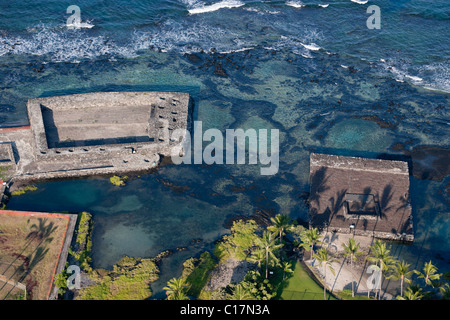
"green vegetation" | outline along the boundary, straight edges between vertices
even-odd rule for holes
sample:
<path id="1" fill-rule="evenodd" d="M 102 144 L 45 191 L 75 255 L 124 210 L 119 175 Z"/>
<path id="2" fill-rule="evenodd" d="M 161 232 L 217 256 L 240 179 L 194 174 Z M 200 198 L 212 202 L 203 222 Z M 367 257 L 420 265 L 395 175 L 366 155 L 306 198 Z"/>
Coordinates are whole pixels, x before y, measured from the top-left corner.
<path id="1" fill-rule="evenodd" d="M 189 290 L 190 286 L 186 281 L 186 279 L 182 277 L 178 278 L 173 278 L 168 282 L 166 287 L 162 288 L 166 291 L 167 296 L 167 300 L 188 300 L 187 291 Z"/>
<path id="2" fill-rule="evenodd" d="M 242 287 L 242 292 L 248 296 L 247 300 L 269 300 L 273 298 L 276 292 L 274 284 L 266 278 L 265 278 L 257 271 L 249 271 L 242 281 L 237 285 Z M 236 299 L 235 294 L 237 293 L 235 289 L 229 298 L 230 301 Z"/>
<path id="3" fill-rule="evenodd" d="M 363 252 L 359 250 L 360 244 L 356 242 L 353 238 L 350 238 L 347 243 L 343 243 L 342 245 L 344 249 L 345 253 L 344 252 L 344 257 L 350 260 L 351 266 L 352 269 L 353 267 L 353 262 L 358 259 L 358 256 L 363 254 Z M 354 281 L 352 281 L 352 297 L 354 297 Z"/>
<path id="4" fill-rule="evenodd" d="M 299 243 L 299 247 L 310 251 L 310 257 L 313 257 L 314 253 L 314 246 L 322 244 L 319 240 L 321 236 L 320 233 L 317 228 L 313 228 L 311 229 L 306 229 L 301 232 L 300 237 L 301 242 Z"/>
<path id="5" fill-rule="evenodd" d="M 92 246 L 92 238 L 91 236 L 93 224 L 92 223 L 92 215 L 87 212 L 83 212 L 79 214 L 78 221 L 78 226 L 75 232 L 76 236 L 75 245 L 69 249 L 69 254 L 74 257 L 75 261 L 76 259 L 81 269 L 89 273 L 92 269 L 90 265 L 91 263 L 91 257 L 90 257 Z"/>
<path id="6" fill-rule="evenodd" d="M 367 297 L 366 295 L 354 295 L 354 291 L 351 289 L 345 289 L 341 291 L 334 294 L 342 300 L 373 300 L 375 299 L 371 297 Z"/>
<path id="7" fill-rule="evenodd" d="M 276 252 L 284 245 L 280 244 L 276 244 L 273 234 L 266 230 L 263 233 L 262 237 L 257 237 L 254 242 L 257 248 L 254 252 L 254 257 L 256 256 L 259 260 L 263 256 L 265 256 L 265 278 L 268 279 L 268 272 L 269 266 L 274 267 L 278 265 L 279 261 Z"/>
<path id="8" fill-rule="evenodd" d="M 285 215 L 275 215 L 277 216 L 271 218 L 272 225 L 266 228 L 268 229 L 268 230 L 273 232 L 279 236 L 279 243 L 281 243 L 283 239 L 283 237 L 287 232 L 291 232 L 294 230 L 295 226 L 291 218 Z"/>
<path id="9" fill-rule="evenodd" d="M 405 262 L 406 261 L 400 261 L 402 262 L 397 261 L 393 267 L 392 270 L 392 274 L 386 277 L 386 278 L 395 280 L 399 280 L 401 281 L 401 285 L 400 296 L 403 296 L 403 292 L 404 284 L 405 282 L 409 284 L 411 284 L 411 280 L 410 278 L 413 273 L 414 272 L 409 270 L 410 265 Z"/>
<path id="10" fill-rule="evenodd" d="M 206 284 L 209 278 L 211 272 L 217 265 L 216 261 L 209 252 L 206 251 L 201 254 L 200 258 L 191 258 L 185 261 L 183 265 L 184 269 L 181 278 L 186 279 L 184 280 L 191 285 L 187 291 L 187 295 L 195 297 L 201 297 L 203 288 Z"/>
<path id="11" fill-rule="evenodd" d="M 446 299 L 447 295 L 447 289 L 450 284 L 439 281 L 442 275 L 438 273 L 437 267 L 433 265 L 431 261 L 425 263 L 422 271 L 412 270 L 409 269 L 410 265 L 402 261 L 400 262 L 390 255 L 390 248 L 386 247 L 388 246 L 377 239 L 371 247 L 369 255 L 366 259 L 370 262 L 374 262 L 381 270 L 381 282 L 384 276 L 388 279 L 400 280 L 400 294 L 396 298 L 397 300 Z M 404 282 L 411 284 L 403 293 Z M 424 284 L 423 288 L 419 286 L 420 279 L 423 279 Z M 412 280 L 412 274 L 418 275 L 416 279 Z M 378 291 L 378 298 L 379 296 L 379 289 Z"/>
<path id="12" fill-rule="evenodd" d="M 320 250 L 319 248 L 314 256 L 320 263 L 322 267 L 322 271 L 325 279 L 326 277 L 326 272 L 328 268 L 331 271 L 334 276 L 335 272 L 331 265 L 334 260 L 335 260 L 332 255 L 328 252 L 328 250 L 324 248 L 320 248 Z M 323 285 L 324 300 L 326 300 L 326 285 Z"/>
<path id="13" fill-rule="evenodd" d="M 381 282 L 383 278 L 383 272 L 389 271 L 395 263 L 395 259 L 390 254 L 390 250 L 387 245 L 379 240 L 375 240 L 375 241 L 371 247 L 369 255 L 367 258 L 368 261 L 373 263 L 380 268 L 380 272 Z M 380 292 L 380 288 L 375 294 L 379 296 Z"/>
<path id="14" fill-rule="evenodd" d="M 425 264 L 423 268 L 423 272 L 421 272 L 416 270 L 414 271 L 417 275 L 418 273 L 418 278 L 420 278 L 424 279 L 425 285 L 428 286 L 432 286 L 433 288 L 433 281 L 438 280 L 439 280 L 442 274 L 437 274 L 437 269 L 430 261 L 426 263 Z"/>
<path id="15" fill-rule="evenodd" d="M 283 286 L 279 288 L 277 299 L 286 300 L 316 300 L 323 299 L 322 293 L 322 288 L 308 273 L 299 261 L 296 261 L 293 265 L 293 273 L 291 277 L 289 277 Z M 337 300 L 330 293 L 326 296 L 328 300 Z"/>
<path id="16" fill-rule="evenodd" d="M 424 297 L 423 290 L 417 286 L 410 286 L 405 292 L 404 296 L 397 296 L 397 300 L 420 300 Z"/>
<path id="17" fill-rule="evenodd" d="M 66 262 L 66 267 L 61 273 L 57 274 L 54 280 L 54 284 L 58 289 L 58 294 L 61 295 L 65 293 L 68 288 L 67 283 L 67 282 L 69 275 L 66 271 L 67 267 L 68 264 Z"/>
<path id="18" fill-rule="evenodd" d="M 251 220 L 247 221 L 240 220 L 238 221 L 234 221 L 231 230 L 231 235 L 227 235 L 222 238 L 222 241 L 217 244 L 214 251 L 214 255 L 221 261 L 224 261 L 231 257 L 232 257 L 240 261 L 246 259 L 250 254 L 250 249 L 254 244 L 256 237 L 255 232 L 258 227 L 255 221 Z"/>
<path id="19" fill-rule="evenodd" d="M 24 194 L 28 191 L 33 191 L 37 190 L 37 187 L 33 185 L 27 185 L 27 186 L 20 188 L 12 192 L 11 195 L 16 196 L 16 195 L 20 195 Z"/>
<path id="20" fill-rule="evenodd" d="M 4 181 L 8 180 L 9 176 L 9 170 L 13 167 L 11 166 L 0 166 L 0 179 Z"/>
<path id="21" fill-rule="evenodd" d="M 26 300 L 26 294 L 24 293 L 15 293 L 17 294 L 9 295 L 8 298 L 7 296 L 5 300 Z"/>
<path id="22" fill-rule="evenodd" d="M 292 300 L 340 299 L 349 300 L 374 300 L 366 295 L 355 295 L 354 288 L 341 291 L 334 295 L 326 290 L 313 274 L 314 269 L 304 268 L 295 256 L 298 248 L 309 251 L 320 264 L 324 276 L 329 269 L 332 273 L 331 263 L 338 257 L 330 253 L 321 241 L 321 236 L 317 229 L 305 229 L 289 219 L 276 216 L 268 227 L 258 226 L 254 220 L 234 221 L 230 234 L 223 237 L 216 245 L 212 254 L 206 251 L 197 258 L 190 258 L 184 262 L 182 276 L 170 279 L 164 289 L 168 300 L 186 300 L 191 298 L 205 300 L 267 300 L 271 299 Z M 89 267 L 89 255 L 91 244 L 92 219 L 90 213 L 82 212 L 79 219 L 75 249 L 69 253 L 78 260 L 95 284 L 81 289 L 76 299 L 109 300 L 115 299 L 128 300 L 148 299 L 151 295 L 150 284 L 158 278 L 159 271 L 156 262 L 160 258 L 146 259 L 125 257 L 115 265 L 111 271 L 101 269 L 93 270 Z M 448 281 L 450 274 L 440 275 L 431 261 L 425 264 L 422 271 L 411 271 L 404 261 L 400 262 L 390 255 L 390 248 L 378 239 L 371 247 L 366 260 L 379 266 L 382 271 L 382 277 L 401 281 L 399 300 L 413 300 L 439 298 L 450 299 L 450 284 L 441 282 L 441 278 Z M 205 288 L 214 270 L 230 259 L 254 264 L 255 269 L 247 272 L 241 281 L 229 284 L 224 288 L 209 292 Z M 352 238 L 347 243 L 343 244 L 344 252 L 342 256 L 349 260 L 351 266 L 363 252 L 359 250 L 360 245 Z M 431 290 L 426 291 L 417 284 L 412 285 L 412 274 L 417 274 L 417 280 Z M 63 287 L 66 283 L 67 275 L 61 274 L 54 280 Z M 404 283 L 411 284 L 403 293 Z M 316 250 L 316 245 L 321 247 Z"/>
<path id="23" fill-rule="evenodd" d="M 92 271 L 89 276 L 97 283 L 81 289 L 76 300 L 139 300 L 148 299 L 151 295 L 150 284 L 158 279 L 159 270 L 153 259 L 148 259 L 125 257 L 113 266 L 113 270 L 109 271 L 101 269 Z"/>
<path id="24" fill-rule="evenodd" d="M 271 219 L 272 225 L 265 227 L 258 226 L 254 221 L 235 221 L 231 230 L 231 234 L 224 237 L 215 246 L 214 255 L 218 260 L 218 266 L 230 258 L 240 261 L 245 260 L 255 265 L 258 269 L 247 273 L 243 280 L 238 283 L 229 284 L 226 288 L 212 292 L 200 291 L 201 295 L 195 297 L 202 299 L 258 300 L 267 299 L 320 299 L 333 300 L 337 299 L 350 300 L 375 300 L 368 295 L 355 295 L 354 286 L 332 295 L 319 281 L 294 258 L 294 260 L 287 259 L 287 255 L 295 255 L 298 249 L 307 251 L 319 262 L 319 266 L 325 276 L 328 270 L 334 273 L 331 263 L 339 258 L 345 258 L 353 269 L 353 263 L 359 260 L 359 256 L 366 254 L 366 261 L 376 264 L 381 270 L 381 279 L 386 278 L 400 281 L 400 294 L 397 299 L 450 299 L 450 283 L 439 282 L 441 278 L 449 282 L 450 278 L 450 273 L 442 275 L 437 272 L 437 268 L 429 262 L 425 264 L 422 271 L 411 271 L 408 264 L 403 261 L 397 261 L 391 254 L 390 248 L 386 243 L 376 240 L 367 252 L 360 251 L 360 245 L 352 238 L 342 245 L 344 250 L 342 256 L 335 256 L 328 251 L 321 240 L 321 235 L 318 229 L 306 229 L 280 214 Z M 417 285 L 411 286 L 404 292 L 403 287 L 405 283 L 412 284 L 412 274 L 417 274 L 416 281 L 423 282 L 425 287 L 438 290 L 425 291 Z M 207 283 L 202 281 L 195 284 L 197 293 L 201 283 Z M 374 299 L 381 298 L 378 290 Z M 186 279 L 185 285 L 190 286 L 190 281 Z M 314 274 L 314 267 L 310 271 Z M 208 276 L 211 271 L 208 267 Z M 209 265 L 212 269 L 214 264 Z M 285 236 L 290 233 L 290 237 Z"/>
<path id="25" fill-rule="evenodd" d="M 111 177 L 110 178 L 110 182 L 116 186 L 124 186 L 125 184 L 125 180 L 129 178 L 126 176 L 121 177 L 117 176 L 113 176 Z"/>

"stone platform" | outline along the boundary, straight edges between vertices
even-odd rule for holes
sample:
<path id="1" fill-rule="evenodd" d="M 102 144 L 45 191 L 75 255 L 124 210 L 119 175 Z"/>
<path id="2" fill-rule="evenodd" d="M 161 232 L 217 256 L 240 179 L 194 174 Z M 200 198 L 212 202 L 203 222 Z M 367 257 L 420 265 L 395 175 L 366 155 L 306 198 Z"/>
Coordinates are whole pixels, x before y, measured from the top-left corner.
<path id="1" fill-rule="evenodd" d="M 191 124 L 192 106 L 189 94 L 169 92 L 107 92 L 105 93 L 91 93 L 30 99 L 27 104 L 27 108 L 30 126 L 17 128 L 0 128 L 0 149 L 3 161 L 1 165 L 8 165 L 8 178 L 12 178 L 16 181 L 25 180 L 42 180 L 97 175 L 109 175 L 150 170 L 157 166 L 162 157 L 171 155 L 172 148 L 181 142 L 169 140 L 171 131 L 178 129 L 190 129 Z"/>

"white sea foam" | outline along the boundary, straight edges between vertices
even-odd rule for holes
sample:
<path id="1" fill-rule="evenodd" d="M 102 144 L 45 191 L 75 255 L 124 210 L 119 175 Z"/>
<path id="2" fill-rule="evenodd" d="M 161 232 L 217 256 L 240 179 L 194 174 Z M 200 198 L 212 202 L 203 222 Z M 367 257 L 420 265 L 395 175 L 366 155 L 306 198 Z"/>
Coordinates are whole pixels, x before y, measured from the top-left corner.
<path id="1" fill-rule="evenodd" d="M 257 45 L 252 38 L 246 38 L 228 29 L 212 26 L 206 22 L 182 23 L 169 19 L 156 28 L 149 31 L 134 31 L 129 38 L 121 41 L 107 35 L 92 34 L 91 29 L 69 29 L 64 25 L 53 26 L 45 25 L 30 28 L 27 34 L 14 36 L 6 34 L 0 34 L 0 57 L 8 54 L 45 56 L 44 60 L 54 62 L 68 62 L 77 63 L 84 60 L 92 60 L 100 58 L 105 58 L 112 60 L 119 58 L 131 58 L 136 57 L 149 50 L 159 50 L 163 52 L 177 52 L 182 53 L 197 52 L 214 48 L 219 52 L 235 52 L 253 49 Z"/>
<path id="2" fill-rule="evenodd" d="M 191 23 L 187 25 L 173 20 L 167 20 L 155 30 L 150 32 L 136 32 L 131 40 L 133 44 L 133 49 L 137 51 L 154 47 L 161 50 L 172 51 L 182 53 L 198 52 L 202 50 L 208 50 L 214 47 L 217 52 L 232 52 L 243 51 L 255 47 L 256 43 L 250 39 L 242 39 L 240 35 L 230 30 L 212 26 L 204 22 Z"/>
<path id="3" fill-rule="evenodd" d="M 352 2 L 360 4 L 365 4 L 369 1 L 367 0 L 351 0 Z"/>
<path id="4" fill-rule="evenodd" d="M 91 36 L 83 30 L 69 30 L 62 26 L 52 27 L 43 25 L 33 28 L 29 36 L 0 36 L 0 56 L 6 54 L 14 54 L 19 55 L 24 54 L 42 56 L 48 56 L 52 62 L 78 62 L 84 59 L 94 59 L 103 56 L 109 56 L 118 55 L 130 57 L 135 55 L 132 49 L 125 46 L 119 46 L 109 39 L 102 36 Z"/>
<path id="5" fill-rule="evenodd" d="M 244 3 L 238 0 L 225 0 L 209 5 L 199 4 L 201 5 L 188 9 L 190 15 L 191 14 L 197 14 L 211 12 L 216 11 L 223 8 L 233 8 L 240 7 L 244 5 Z"/>
<path id="6" fill-rule="evenodd" d="M 219 51 L 219 53 L 223 54 L 232 53 L 241 52 L 251 50 L 255 48 L 253 47 L 247 47 L 245 48 L 235 49 L 234 51 L 234 49 L 223 51 Z"/>
<path id="7" fill-rule="evenodd" d="M 297 8 L 301 8 L 306 6 L 301 2 L 303 1 L 297 0 L 290 0 L 286 2 L 286 5 L 289 6 Z"/>
<path id="8" fill-rule="evenodd" d="M 95 26 L 89 23 L 79 23 L 77 24 L 66 24 L 67 28 L 75 28 L 73 29 L 87 28 L 89 29 Z"/>
<path id="9" fill-rule="evenodd" d="M 323 8 L 326 8 L 330 5 L 328 4 L 319 4 L 317 5 Z"/>
<path id="10" fill-rule="evenodd" d="M 424 79 L 421 85 L 426 88 L 431 90 L 435 90 L 442 91 L 449 93 L 450 91 L 450 64 L 448 61 L 444 62 L 436 62 L 422 66 L 418 70 L 419 74 L 430 75 L 430 76 Z"/>
<path id="11" fill-rule="evenodd" d="M 309 50 L 316 51 L 320 50 L 322 48 L 314 43 L 309 44 L 305 44 L 300 42 L 301 45 Z"/>
<path id="12" fill-rule="evenodd" d="M 405 77 L 410 79 L 416 82 L 421 82 L 424 80 L 421 78 L 416 76 L 412 76 L 407 74 L 405 74 Z"/>
<path id="13" fill-rule="evenodd" d="M 259 15 L 271 14 L 273 15 L 280 14 L 280 11 L 274 11 L 262 9 L 251 7 L 247 7 L 243 10 L 250 12 L 254 12 L 258 14 Z"/>
<path id="14" fill-rule="evenodd" d="M 391 76 L 398 82 L 408 82 L 429 90 L 435 90 L 447 92 L 450 92 L 450 64 L 446 62 L 436 62 L 420 66 L 419 65 L 415 65 L 407 59 L 403 58 L 397 58 L 393 57 L 388 59 L 379 58 L 381 68 L 380 71 L 380 75 L 385 76 Z"/>
<path id="15" fill-rule="evenodd" d="M 418 83 L 423 82 L 423 80 L 421 77 L 415 76 L 410 75 L 394 66 L 387 67 L 389 68 L 387 69 L 390 70 L 394 76 L 395 79 L 400 82 L 404 82 L 404 81 L 408 80 L 415 84 Z"/>

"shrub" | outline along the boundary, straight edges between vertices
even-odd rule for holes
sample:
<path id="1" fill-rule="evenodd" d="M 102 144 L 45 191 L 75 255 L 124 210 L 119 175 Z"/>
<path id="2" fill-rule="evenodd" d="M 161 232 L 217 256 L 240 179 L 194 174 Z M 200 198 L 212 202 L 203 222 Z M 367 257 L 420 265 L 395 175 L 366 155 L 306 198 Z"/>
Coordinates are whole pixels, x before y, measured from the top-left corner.
<path id="1" fill-rule="evenodd" d="M 27 185 L 27 186 L 20 188 L 15 191 L 14 191 L 10 194 L 14 196 L 18 195 L 21 195 L 26 193 L 26 191 L 33 191 L 37 190 L 37 187 L 33 185 Z"/>
<path id="2" fill-rule="evenodd" d="M 114 177 L 110 177 L 110 182 L 116 186 L 124 186 L 125 184 L 125 180 L 129 178 L 126 176 L 121 177 L 117 176 L 112 176 Z"/>

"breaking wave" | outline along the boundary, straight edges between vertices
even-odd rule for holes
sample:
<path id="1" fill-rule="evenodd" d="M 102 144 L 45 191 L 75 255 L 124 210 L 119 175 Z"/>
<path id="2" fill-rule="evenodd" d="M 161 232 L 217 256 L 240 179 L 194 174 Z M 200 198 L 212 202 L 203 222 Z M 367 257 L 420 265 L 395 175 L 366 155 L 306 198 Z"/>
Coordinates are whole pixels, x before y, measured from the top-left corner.
<path id="1" fill-rule="evenodd" d="M 65 26 L 52 27 L 43 25 L 33 28 L 29 28 L 26 34 L 14 36 L 0 35 L 0 57 L 9 54 L 20 55 L 43 56 L 47 56 L 50 61 L 55 62 L 78 62 L 81 60 L 89 60 L 105 56 L 116 56 L 118 55 L 127 57 L 136 56 L 131 47 L 119 45 L 109 38 L 101 35 L 91 35 L 87 30 L 74 28 L 75 29 L 69 29 Z"/>
<path id="2" fill-rule="evenodd" d="M 361 4 L 365 4 L 369 1 L 367 0 L 352 0 L 350 1 L 356 3 Z"/>
<path id="3" fill-rule="evenodd" d="M 188 8 L 189 15 L 190 14 L 198 14 L 216 11 L 225 8 L 233 8 L 240 7 L 244 5 L 244 3 L 238 0 L 224 0 L 219 2 L 208 5 L 205 4 L 201 2 L 195 2 L 191 1 L 187 3 L 190 8 Z"/>
<path id="4" fill-rule="evenodd" d="M 380 59 L 381 73 L 383 75 L 389 75 L 397 81 L 400 82 L 406 82 L 431 90 L 435 90 L 447 92 L 450 92 L 450 64 L 447 62 L 443 62 L 433 63 L 417 67 L 414 67 L 411 63 L 392 59 L 388 60 Z"/>
<path id="5" fill-rule="evenodd" d="M 297 0 L 290 0 L 286 2 L 286 5 L 289 6 L 297 8 L 301 8 L 306 6 L 301 2 L 303 1 Z"/>

